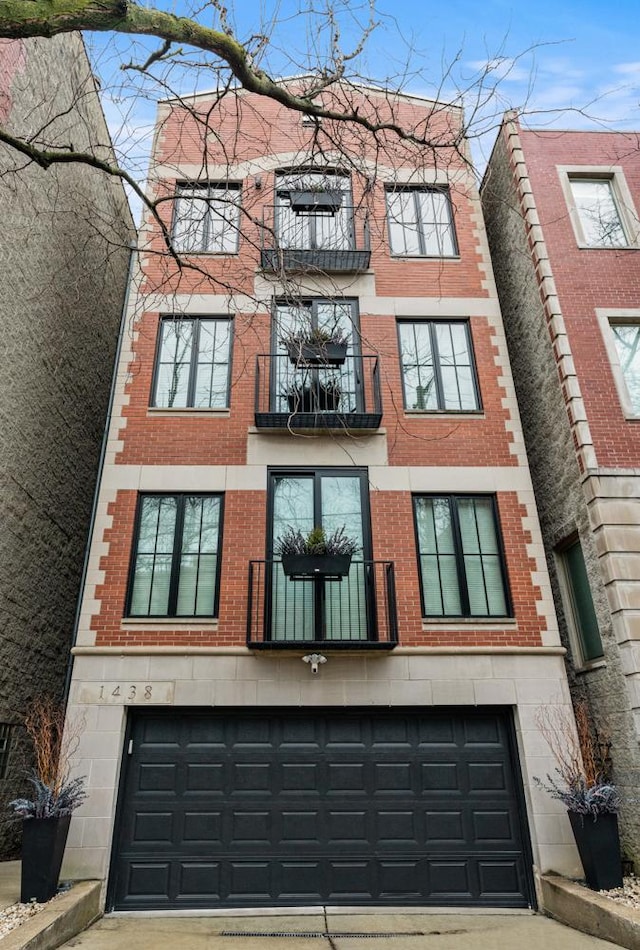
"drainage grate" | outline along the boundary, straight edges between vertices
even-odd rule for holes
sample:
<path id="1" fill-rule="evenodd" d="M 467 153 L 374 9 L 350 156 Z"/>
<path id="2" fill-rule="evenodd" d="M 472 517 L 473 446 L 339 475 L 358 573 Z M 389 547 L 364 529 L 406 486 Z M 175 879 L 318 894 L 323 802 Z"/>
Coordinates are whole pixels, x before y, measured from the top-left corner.
<path id="1" fill-rule="evenodd" d="M 338 939 L 351 938 L 370 939 L 409 936 L 426 936 L 424 931 L 359 933 L 355 932 L 288 932 L 256 932 L 222 931 L 220 936 L 229 937 L 262 937 L 266 938 L 277 937 L 281 938 Z M 430 934 L 440 934 L 440 931 L 431 931 Z M 446 931 L 446 933 L 458 933 L 462 931 Z"/>

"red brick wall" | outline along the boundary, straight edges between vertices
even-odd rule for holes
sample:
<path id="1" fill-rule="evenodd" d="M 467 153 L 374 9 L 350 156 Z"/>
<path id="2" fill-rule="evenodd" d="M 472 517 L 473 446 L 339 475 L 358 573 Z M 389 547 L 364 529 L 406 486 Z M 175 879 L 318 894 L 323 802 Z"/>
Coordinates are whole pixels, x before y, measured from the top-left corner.
<path id="1" fill-rule="evenodd" d="M 121 491 L 109 509 L 114 526 L 105 533 L 105 540 L 110 543 L 110 553 L 99 566 L 106 571 L 105 582 L 96 590 L 96 597 L 101 600 L 101 612 L 91 620 L 98 645 L 182 644 L 228 646 L 245 644 L 246 633 L 249 560 L 265 557 L 266 492 L 227 491 L 225 496 L 219 618 L 219 629 L 214 631 L 203 629 L 175 630 L 164 624 L 158 631 L 151 620 L 148 629 L 123 629 L 121 622 L 124 611 L 137 494 L 131 491 Z M 546 624 L 537 615 L 535 604 L 541 593 L 531 582 L 531 571 L 535 570 L 535 563 L 527 557 L 525 545 L 532 539 L 521 527 L 526 511 L 512 492 L 498 495 L 498 504 L 517 630 L 507 628 L 488 631 L 467 623 L 458 631 L 422 631 L 418 570 L 411 494 L 405 492 L 373 491 L 370 497 L 374 559 L 394 561 L 400 641 L 402 645 L 540 645 L 540 635 Z"/>
<path id="2" fill-rule="evenodd" d="M 578 248 L 556 165 L 603 166 L 621 166 L 634 201 L 636 212 L 640 210 L 640 143 L 637 135 L 624 136 L 619 133 L 599 133 L 539 132 L 522 131 L 521 136 L 525 158 L 550 259 L 599 465 L 615 467 L 637 467 L 640 456 L 640 421 L 624 419 L 595 309 L 640 308 L 640 251 L 635 249 Z"/>
<path id="3" fill-rule="evenodd" d="M 246 462 L 247 428 L 253 424 L 255 355 L 269 351 L 270 316 L 262 302 L 253 313 L 234 313 L 235 324 L 230 417 L 149 413 L 159 313 L 142 311 L 143 299 L 133 330 L 138 332 L 126 390 L 129 396 L 120 433 L 124 448 L 117 457 L 118 464 L 241 465 Z M 509 450 L 513 438 L 504 425 L 510 414 L 500 405 L 506 393 L 498 383 L 497 348 L 489 320 L 470 311 L 470 322 L 484 414 L 469 418 L 418 416 L 404 413 L 395 316 L 391 304 L 387 316 L 361 312 L 362 352 L 379 354 L 384 414 L 390 466 L 514 466 L 518 462 Z M 248 564 L 265 555 L 266 491 L 225 493 L 219 630 L 173 630 L 169 625 L 122 628 L 137 493 L 121 490 L 110 510 L 114 526 L 104 537 L 111 547 L 100 567 L 106 571 L 105 584 L 95 593 L 102 605 L 92 624 L 99 644 L 244 644 L 246 632 Z M 371 491 L 374 557 L 395 561 L 400 636 L 402 644 L 539 644 L 542 626 L 533 603 L 539 592 L 530 585 L 533 565 L 526 556 L 523 512 L 512 493 L 498 498 L 518 628 L 490 631 L 466 623 L 457 631 L 422 631 L 411 494 Z M 387 243 L 383 183 L 352 173 L 355 204 L 367 205 L 371 217 L 372 259 L 377 297 L 487 297 L 471 200 L 459 186 L 451 185 L 460 260 L 392 260 Z M 258 225 L 265 204 L 273 204 L 273 173 L 261 173 L 262 187 L 257 190 L 253 177 L 231 173 L 231 179 L 245 176 L 243 186 L 244 237 L 237 257 L 198 256 L 191 261 L 199 270 L 181 270 L 165 256 L 158 227 L 148 231 L 149 251 L 142 255 L 146 291 L 223 294 L 231 290 L 252 296 L 261 240 Z M 256 103 L 245 95 L 238 114 L 229 106 L 216 116 L 216 135 L 207 135 L 208 164 L 248 161 L 269 153 L 291 155 L 307 145 L 310 133 L 295 116 L 272 103 Z M 178 111 L 164 120 L 156 143 L 158 161 L 169 167 L 178 161 L 199 164 L 202 154 L 202 128 Z M 398 143 L 378 155 L 381 164 L 393 169 L 409 159 Z M 460 172 L 462 164 L 455 151 L 441 152 L 437 155 L 437 166 Z M 406 122 L 424 119 L 424 110 L 413 104 L 402 105 Z M 348 143 L 363 159 L 374 157 L 355 135 Z M 169 175 L 156 194 L 172 195 L 176 178 Z M 434 130 L 443 130 L 450 117 L 443 111 L 434 118 Z M 160 209 L 167 227 L 171 221 L 170 201 Z M 425 299 L 424 317 L 433 316 Z M 216 143 L 225 140 L 224 155 Z"/>

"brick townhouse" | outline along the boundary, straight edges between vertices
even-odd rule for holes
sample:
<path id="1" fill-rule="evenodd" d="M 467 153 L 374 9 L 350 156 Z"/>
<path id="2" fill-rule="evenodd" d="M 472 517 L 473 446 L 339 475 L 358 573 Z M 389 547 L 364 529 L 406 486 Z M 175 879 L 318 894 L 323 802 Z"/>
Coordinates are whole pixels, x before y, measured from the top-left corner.
<path id="1" fill-rule="evenodd" d="M 77 769 L 88 776 L 90 799 L 72 820 L 65 873 L 104 880 L 106 908 L 122 910 L 315 905 L 535 905 L 533 868 L 580 872 L 566 815 L 531 782 L 555 766 L 534 722 L 540 703 L 570 709 L 568 686 L 477 189 L 465 154 L 452 145 L 462 118 L 453 106 L 361 87 L 356 93 L 360 108 L 430 132 L 437 146 L 418 165 L 415 151 L 392 139 L 373 140 L 330 124 L 321 125 L 243 91 L 219 99 L 212 93 L 160 104 L 149 183 L 179 253 L 178 263 L 165 254 L 160 225 L 146 220 L 123 341 L 73 666 L 70 710 L 86 716 Z M 289 529 L 315 529 L 344 530 L 357 547 L 347 574 L 285 572 L 278 544 Z M 341 358 L 287 350 L 296 331 L 339 331 L 348 348 Z"/>
<path id="2" fill-rule="evenodd" d="M 640 808 L 636 792 L 640 783 L 640 400 L 640 136 L 635 133 L 527 130 L 509 113 L 504 120 L 483 182 L 482 197 L 499 295 L 502 308 L 562 639 L 565 643 L 572 691 L 576 698 L 587 699 L 604 738 L 608 737 L 614 779 L 626 800 L 621 813 L 621 830 L 626 856 L 640 862 Z"/>

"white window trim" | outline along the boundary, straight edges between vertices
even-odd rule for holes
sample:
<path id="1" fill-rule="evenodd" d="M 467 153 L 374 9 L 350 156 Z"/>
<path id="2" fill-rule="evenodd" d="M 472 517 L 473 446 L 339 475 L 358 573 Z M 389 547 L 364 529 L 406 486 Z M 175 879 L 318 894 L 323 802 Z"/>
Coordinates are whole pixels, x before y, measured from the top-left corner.
<path id="1" fill-rule="evenodd" d="M 596 313 L 621 407 L 625 418 L 631 420 L 640 419 L 640 413 L 634 410 L 632 405 L 611 327 L 611 323 L 619 323 L 640 324 L 640 309 L 621 308 L 613 309 L 596 308 Z"/>
<path id="2" fill-rule="evenodd" d="M 620 251 L 640 247 L 640 219 L 636 211 L 630 190 L 627 185 L 623 168 L 617 165 L 592 165 L 588 166 L 576 165 L 560 165 L 556 166 L 578 247 L 591 250 Z M 627 244 L 621 247 L 611 247 L 587 244 L 571 188 L 571 178 L 600 179 L 611 181 L 614 198 L 623 230 L 627 239 Z"/>

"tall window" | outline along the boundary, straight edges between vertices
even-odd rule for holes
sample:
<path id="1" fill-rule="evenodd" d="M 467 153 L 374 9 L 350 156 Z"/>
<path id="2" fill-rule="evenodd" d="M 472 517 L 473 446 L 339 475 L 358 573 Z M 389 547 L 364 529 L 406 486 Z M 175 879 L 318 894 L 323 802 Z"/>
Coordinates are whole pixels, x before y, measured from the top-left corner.
<path id="1" fill-rule="evenodd" d="M 138 507 L 135 544 L 132 561 L 127 612 L 129 616 L 168 617 L 212 617 L 217 615 L 219 572 L 219 554 L 223 501 L 221 495 L 182 495 L 149 494 L 141 496 Z"/>
<path id="2" fill-rule="evenodd" d="M 176 250 L 185 253 L 212 253 L 229 254 L 237 252 L 239 240 L 240 191 L 239 185 L 207 183 L 195 184 L 178 184 L 173 227 L 173 239 Z"/>
<path id="3" fill-rule="evenodd" d="M 626 247 L 628 243 L 617 204 L 612 178 L 598 178 L 590 179 L 579 177 L 569 177 L 570 185 L 584 241 L 588 247 Z"/>
<path id="4" fill-rule="evenodd" d="M 575 540 L 559 549 L 557 555 L 560 565 L 561 592 L 570 636 L 577 655 L 576 659 L 579 664 L 599 659 L 603 656 L 603 648 L 593 601 L 583 552 L 579 541 Z"/>
<path id="5" fill-rule="evenodd" d="M 479 409 L 479 400 L 473 363 L 469 326 L 467 322 L 437 321 L 401 321 L 398 326 L 405 409 L 410 410 L 471 411 Z"/>
<path id="6" fill-rule="evenodd" d="M 484 496 L 421 496 L 414 496 L 414 506 L 422 592 L 423 615 L 434 617 L 502 617 L 510 614 L 504 561 L 502 554 L 494 497 Z"/>
<path id="7" fill-rule="evenodd" d="M 400 188 L 387 191 L 387 206 L 391 252 L 396 255 L 405 256 L 450 257 L 457 255 L 457 249 L 449 193 L 445 190 L 433 188 Z"/>
<path id="8" fill-rule="evenodd" d="M 350 183 L 349 177 L 330 172 L 299 171 L 276 174 L 276 228 L 279 245 L 284 248 L 307 249 L 326 249 L 343 250 L 353 247 L 353 228 Z M 295 206 L 296 195 L 300 198 L 308 193 L 319 197 L 326 195 L 336 202 L 328 211 L 320 206 L 317 210 L 300 211 Z"/>
<path id="9" fill-rule="evenodd" d="M 231 320 L 227 318 L 186 318 L 175 316 L 161 319 L 160 334 L 153 402 L 153 406 L 169 408 L 226 408 L 229 401 L 230 353 L 231 345 Z"/>
<path id="10" fill-rule="evenodd" d="M 612 321 L 610 324 L 622 374 L 628 395 L 631 408 L 634 414 L 640 414 L 640 323 L 620 323 Z"/>

